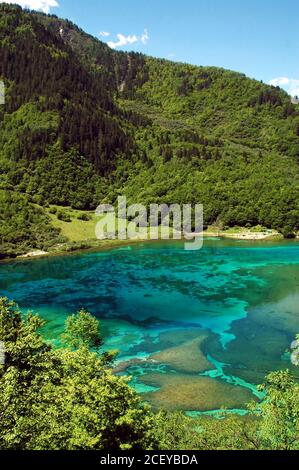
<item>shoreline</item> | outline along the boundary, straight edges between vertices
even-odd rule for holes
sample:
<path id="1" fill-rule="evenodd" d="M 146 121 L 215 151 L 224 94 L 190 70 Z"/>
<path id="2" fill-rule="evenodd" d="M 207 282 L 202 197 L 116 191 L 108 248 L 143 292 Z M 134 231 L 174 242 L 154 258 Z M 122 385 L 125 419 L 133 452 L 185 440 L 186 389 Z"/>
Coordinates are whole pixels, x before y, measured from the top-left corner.
<path id="1" fill-rule="evenodd" d="M 235 233 L 237 232 L 223 231 L 213 231 L 211 232 L 207 231 L 202 235 L 205 237 L 213 237 L 230 239 L 239 240 L 257 241 L 266 240 L 278 240 L 282 239 L 283 241 L 283 236 L 278 232 L 274 231 L 264 232 L 253 232 L 247 231 L 241 232 Z"/>
<path id="2" fill-rule="evenodd" d="M 138 243 L 146 243 L 163 241 L 161 239 L 157 240 L 152 240 L 148 239 L 116 240 L 104 240 L 106 241 L 88 240 L 78 242 L 78 246 L 67 243 L 52 248 L 51 251 L 46 251 L 37 249 L 15 257 L 9 257 L 1 259 L 0 263 L 4 263 L 47 258 L 55 256 L 65 256 L 83 253 L 102 251 L 109 250 L 115 248 L 123 247 Z M 202 234 L 203 238 L 210 238 L 243 241 L 249 241 L 253 242 L 257 241 L 284 241 L 282 235 L 275 231 L 261 232 L 257 232 L 243 231 L 236 233 L 228 231 L 213 231 L 209 230 Z M 293 241 L 299 240 L 298 236 Z M 173 242 L 173 239 L 168 240 Z"/>

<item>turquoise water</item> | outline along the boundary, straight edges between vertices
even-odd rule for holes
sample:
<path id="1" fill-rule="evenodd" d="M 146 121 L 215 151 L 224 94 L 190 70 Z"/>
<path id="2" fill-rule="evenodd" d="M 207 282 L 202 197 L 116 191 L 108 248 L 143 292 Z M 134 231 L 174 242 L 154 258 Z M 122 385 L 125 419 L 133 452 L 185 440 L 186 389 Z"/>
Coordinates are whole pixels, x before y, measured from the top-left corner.
<path id="1" fill-rule="evenodd" d="M 210 412 L 224 407 L 242 413 L 247 402 L 261 397 L 255 388 L 269 371 L 292 367 L 286 351 L 299 329 L 299 244 L 295 242 L 283 243 L 230 241 L 209 239 L 205 241 L 203 249 L 197 252 L 186 252 L 180 242 L 148 243 L 99 252 L 0 264 L 0 293 L 18 302 L 23 311 L 36 310 L 47 320 L 45 333 L 53 342 L 59 338 L 66 316 L 84 307 L 100 319 L 107 349 L 117 349 L 119 353 L 116 364 L 116 373 L 130 375 L 132 384 L 155 407 L 184 410 L 191 415 L 201 412 Z"/>

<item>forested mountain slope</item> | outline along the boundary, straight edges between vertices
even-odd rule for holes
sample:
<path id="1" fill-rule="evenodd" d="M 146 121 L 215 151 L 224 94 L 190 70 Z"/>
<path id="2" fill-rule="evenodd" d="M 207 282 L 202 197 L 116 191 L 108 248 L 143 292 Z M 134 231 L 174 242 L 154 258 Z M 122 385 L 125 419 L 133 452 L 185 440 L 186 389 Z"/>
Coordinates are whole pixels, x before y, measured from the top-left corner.
<path id="1" fill-rule="evenodd" d="M 116 52 L 70 23 L 53 16 L 27 12 L 16 6 L 0 4 L 0 77 L 6 85 L 6 103 L 0 107 L 0 186 L 2 190 L 22 193 L 29 201 L 40 204 L 70 205 L 80 209 L 92 209 L 103 200 L 113 202 L 118 194 L 125 194 L 132 200 L 148 204 L 154 202 L 204 203 L 206 224 L 217 222 L 226 226 L 259 224 L 280 229 L 287 226 L 294 230 L 298 229 L 299 106 L 291 104 L 290 97 L 283 91 L 248 78 L 241 74 L 213 67 L 198 67 L 156 59 L 133 53 Z"/>

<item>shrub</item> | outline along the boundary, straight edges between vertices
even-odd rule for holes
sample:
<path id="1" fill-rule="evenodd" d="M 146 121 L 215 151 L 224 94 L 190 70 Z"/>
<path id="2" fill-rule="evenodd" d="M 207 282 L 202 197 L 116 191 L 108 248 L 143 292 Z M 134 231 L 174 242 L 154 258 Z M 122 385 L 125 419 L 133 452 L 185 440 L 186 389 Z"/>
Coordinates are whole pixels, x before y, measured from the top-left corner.
<path id="1" fill-rule="evenodd" d="M 77 216 L 78 220 L 85 221 L 89 221 L 93 218 L 92 217 L 91 215 L 86 213 L 81 213 L 83 214 L 80 214 Z"/>
<path id="2" fill-rule="evenodd" d="M 58 210 L 57 215 L 58 220 L 66 222 L 68 222 L 68 223 L 72 221 L 72 220 L 69 214 L 65 212 L 61 211 L 59 211 Z"/>
<path id="3" fill-rule="evenodd" d="M 283 228 L 281 232 L 284 238 L 287 239 L 295 239 L 296 237 L 296 235 L 290 226 L 287 226 Z"/>

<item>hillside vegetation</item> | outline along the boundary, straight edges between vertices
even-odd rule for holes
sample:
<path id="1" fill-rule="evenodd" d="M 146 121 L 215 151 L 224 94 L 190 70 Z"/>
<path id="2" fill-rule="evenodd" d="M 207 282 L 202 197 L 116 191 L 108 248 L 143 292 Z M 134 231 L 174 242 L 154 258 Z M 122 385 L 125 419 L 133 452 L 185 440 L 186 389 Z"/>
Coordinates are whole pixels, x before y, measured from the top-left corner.
<path id="1" fill-rule="evenodd" d="M 52 226 L 50 218 L 43 210 L 30 203 L 26 197 L 17 193 L 0 190 L 0 259 L 10 256 L 20 255 L 25 252 L 31 249 L 46 249 L 55 244 L 63 242 L 66 240 L 59 232 L 56 228 Z"/>
<path id="2" fill-rule="evenodd" d="M 125 194 L 131 202 L 148 204 L 156 202 L 171 203 L 204 203 L 206 226 L 215 223 L 222 227 L 262 225 L 289 233 L 298 230 L 299 211 L 298 206 L 299 111 L 284 91 L 264 84 L 238 73 L 214 67 L 199 67 L 151 58 L 138 54 L 112 51 L 107 45 L 88 35 L 71 23 L 52 16 L 23 11 L 20 7 L 0 4 L 0 79 L 4 81 L 6 89 L 6 102 L 0 109 L 0 189 L 20 194 L 28 201 L 43 206 L 50 204 L 68 206 L 80 210 L 93 210 L 101 202 L 114 202 L 118 194 Z M 19 242 L 13 236 L 4 242 L 20 248 Z"/>

